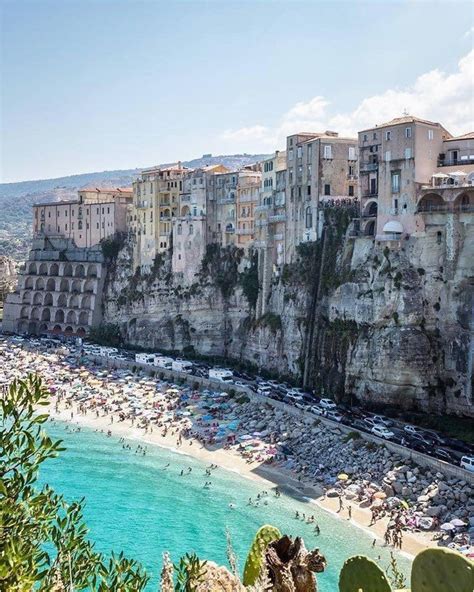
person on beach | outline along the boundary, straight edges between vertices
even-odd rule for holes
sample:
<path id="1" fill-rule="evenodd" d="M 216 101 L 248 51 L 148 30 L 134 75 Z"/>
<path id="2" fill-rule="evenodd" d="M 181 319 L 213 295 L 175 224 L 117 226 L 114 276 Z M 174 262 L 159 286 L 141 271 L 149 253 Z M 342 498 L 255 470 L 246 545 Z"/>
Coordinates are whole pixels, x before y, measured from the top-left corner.
<path id="1" fill-rule="evenodd" d="M 342 511 L 344 509 L 344 505 L 343 502 L 342 497 L 337 498 L 339 499 L 339 506 L 338 513 Z"/>
<path id="2" fill-rule="evenodd" d="M 314 528 L 315 533 L 318 537 L 320 534 L 320 528 L 318 524 L 316 524 Z"/>
<path id="3" fill-rule="evenodd" d="M 375 537 L 372 543 L 372 548 L 375 548 L 377 540 L 376 541 Z"/>
<path id="4" fill-rule="evenodd" d="M 348 519 L 351 520 L 352 518 L 352 507 L 350 504 L 348 507 Z"/>

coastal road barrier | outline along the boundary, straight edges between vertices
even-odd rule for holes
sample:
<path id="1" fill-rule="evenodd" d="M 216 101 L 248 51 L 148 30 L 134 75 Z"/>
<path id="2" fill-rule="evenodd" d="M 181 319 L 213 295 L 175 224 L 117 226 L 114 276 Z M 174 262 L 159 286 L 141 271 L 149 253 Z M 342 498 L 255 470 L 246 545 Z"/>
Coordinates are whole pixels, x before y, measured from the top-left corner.
<path id="1" fill-rule="evenodd" d="M 234 384 L 230 385 L 218 380 L 200 377 L 183 372 L 170 370 L 131 360 L 125 360 L 104 356 L 86 356 L 97 363 L 112 368 L 120 368 L 131 370 L 139 368 L 148 374 L 156 376 L 162 374 L 165 379 L 172 381 L 181 380 L 190 385 L 198 384 L 200 388 L 206 388 L 223 391 L 230 390 L 248 396 L 250 400 L 258 405 L 266 403 L 276 409 L 283 411 L 296 417 L 305 424 L 311 425 L 318 421 L 332 430 L 338 430 L 343 434 L 357 431 L 363 439 L 381 446 L 385 446 L 388 450 L 421 466 L 441 473 L 447 477 L 463 480 L 474 486 L 474 474 L 462 468 L 434 458 L 424 454 L 370 434 L 331 420 L 322 416 L 316 416 L 310 412 L 299 409 L 289 404 L 254 393 L 251 389 Z"/>

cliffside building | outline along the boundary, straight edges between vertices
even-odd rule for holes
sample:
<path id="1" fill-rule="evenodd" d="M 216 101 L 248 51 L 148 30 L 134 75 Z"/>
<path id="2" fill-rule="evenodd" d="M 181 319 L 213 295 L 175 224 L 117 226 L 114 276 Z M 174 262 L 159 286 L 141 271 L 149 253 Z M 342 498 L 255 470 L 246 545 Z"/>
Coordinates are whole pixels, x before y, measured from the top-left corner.
<path id="1" fill-rule="evenodd" d="M 64 238 L 72 240 L 77 247 L 84 248 L 95 246 L 104 238 L 112 236 L 115 232 L 127 232 L 127 208 L 132 200 L 132 189 L 103 189 L 97 188 L 80 190 L 77 200 L 35 204 L 33 206 L 33 232 L 35 237 Z"/>
<path id="2" fill-rule="evenodd" d="M 254 239 L 254 210 L 258 203 L 261 186 L 261 180 L 262 174 L 258 171 L 243 168 L 238 174 L 237 198 L 236 207 L 237 218 L 236 221 L 236 244 L 240 247 L 247 248 Z"/>
<path id="3" fill-rule="evenodd" d="M 293 258 L 296 246 L 302 242 L 316 240 L 320 234 L 320 205 L 322 201 L 334 202 L 354 200 L 357 196 L 357 163 L 358 159 L 357 138 L 342 138 L 335 132 L 327 131 L 323 133 L 300 133 L 288 137 L 286 149 L 286 258 L 287 262 Z"/>

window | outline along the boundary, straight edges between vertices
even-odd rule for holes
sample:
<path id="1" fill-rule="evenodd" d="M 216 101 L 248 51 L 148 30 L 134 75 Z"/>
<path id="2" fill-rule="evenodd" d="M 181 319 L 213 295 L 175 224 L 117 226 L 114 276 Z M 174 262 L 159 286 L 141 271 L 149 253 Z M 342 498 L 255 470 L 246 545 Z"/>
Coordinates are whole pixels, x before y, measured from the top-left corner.
<path id="1" fill-rule="evenodd" d="M 312 216 L 312 209 L 309 205 L 306 209 L 305 214 L 305 225 L 307 229 L 312 228 L 313 223 Z"/>
<path id="2" fill-rule="evenodd" d="M 308 144 L 307 149 L 307 157 L 309 161 L 312 157 L 312 144 Z"/>
<path id="3" fill-rule="evenodd" d="M 298 146 L 297 149 L 297 158 L 301 158 L 302 156 L 302 146 Z"/>
<path id="4" fill-rule="evenodd" d="M 407 127 L 405 130 L 405 136 L 407 139 L 412 137 L 412 129 L 411 127 Z"/>
<path id="5" fill-rule="evenodd" d="M 193 226 L 191 223 L 189 226 L 189 235 L 192 235 L 193 233 Z"/>
<path id="6" fill-rule="evenodd" d="M 324 187 L 324 194 L 325 196 L 329 196 L 331 195 L 330 188 L 330 184 L 325 184 Z"/>
<path id="7" fill-rule="evenodd" d="M 349 154 L 348 159 L 352 161 L 355 160 L 356 160 L 356 154 L 355 147 L 351 147 L 353 146 L 349 147 Z"/>
<path id="8" fill-rule="evenodd" d="M 307 173 L 308 179 L 310 179 L 312 174 L 312 166 L 313 165 L 309 164 L 307 166 Z"/>
<path id="9" fill-rule="evenodd" d="M 432 129 L 429 129 L 428 132 L 428 140 L 433 140 L 434 134 Z"/>
<path id="10" fill-rule="evenodd" d="M 393 172 L 391 178 L 391 182 L 392 192 L 395 193 L 399 193 L 400 189 L 400 173 L 398 172 Z"/>
<path id="11" fill-rule="evenodd" d="M 311 194 L 311 185 L 308 185 L 307 188 L 307 195 L 310 196 Z"/>
<path id="12" fill-rule="evenodd" d="M 353 185 L 349 185 L 349 196 L 353 197 L 354 195 L 354 187 Z"/>
<path id="13" fill-rule="evenodd" d="M 289 182 L 290 184 L 293 183 L 293 168 L 290 168 L 289 171 Z"/>
<path id="14" fill-rule="evenodd" d="M 324 149 L 323 147 L 324 152 L 323 152 L 325 160 L 326 159 L 331 159 L 332 157 L 332 149 L 331 145 L 324 145 Z"/>
<path id="15" fill-rule="evenodd" d="M 405 151 L 405 159 L 410 159 L 412 157 L 412 153 L 411 148 L 406 148 Z M 408 128 L 406 129 L 410 129 L 412 128 Z"/>
<path id="16" fill-rule="evenodd" d="M 290 149 L 288 153 L 288 160 L 293 160 L 293 149 Z"/>
<path id="17" fill-rule="evenodd" d="M 349 165 L 349 173 L 348 171 L 349 176 L 353 176 L 354 174 L 354 167 L 353 165 Z"/>
<path id="18" fill-rule="evenodd" d="M 390 141 L 391 139 L 391 131 L 386 131 L 385 134 L 385 139 L 386 141 Z"/>
<path id="19" fill-rule="evenodd" d="M 373 139 L 376 140 L 377 138 L 377 134 L 375 131 L 373 134 Z"/>
<path id="20" fill-rule="evenodd" d="M 391 151 L 386 151 L 385 156 L 385 160 L 386 162 L 390 162 L 391 158 Z"/>
<path id="21" fill-rule="evenodd" d="M 107 207 L 107 214 L 110 214 L 110 207 Z"/>
<path id="22" fill-rule="evenodd" d="M 78 229 L 81 230 L 82 230 L 82 222 L 83 221 L 79 220 L 78 225 Z"/>
<path id="23" fill-rule="evenodd" d="M 394 214 L 398 214 L 398 200 L 399 199 L 395 198 L 393 200 L 393 206 Z"/>
<path id="24" fill-rule="evenodd" d="M 364 143 L 366 141 L 368 141 L 368 135 L 366 134 L 363 135 L 363 139 Z"/>

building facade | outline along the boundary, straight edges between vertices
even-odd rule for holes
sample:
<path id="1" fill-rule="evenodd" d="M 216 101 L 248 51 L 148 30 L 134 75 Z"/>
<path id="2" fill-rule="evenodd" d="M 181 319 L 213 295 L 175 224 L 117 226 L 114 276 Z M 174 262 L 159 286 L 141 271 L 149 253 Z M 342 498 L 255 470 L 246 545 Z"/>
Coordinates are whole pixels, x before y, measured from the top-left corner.
<path id="1" fill-rule="evenodd" d="M 132 189 L 100 189 L 79 190 L 77 200 L 48 203 L 33 204 L 33 232 L 35 237 L 45 236 L 50 237 L 66 238 L 72 240 L 77 247 L 84 248 L 95 246 L 103 239 L 113 235 L 117 232 L 127 232 L 127 209 L 132 200 Z"/>

